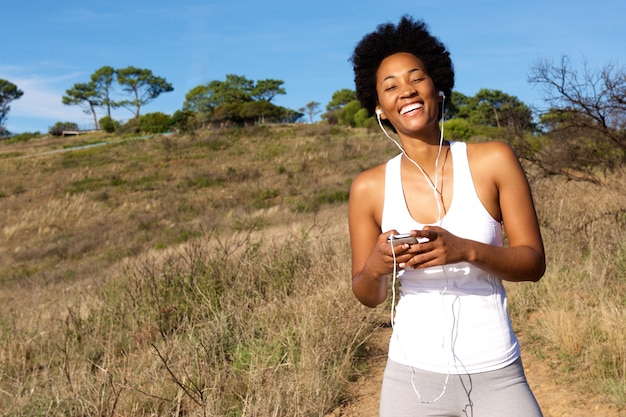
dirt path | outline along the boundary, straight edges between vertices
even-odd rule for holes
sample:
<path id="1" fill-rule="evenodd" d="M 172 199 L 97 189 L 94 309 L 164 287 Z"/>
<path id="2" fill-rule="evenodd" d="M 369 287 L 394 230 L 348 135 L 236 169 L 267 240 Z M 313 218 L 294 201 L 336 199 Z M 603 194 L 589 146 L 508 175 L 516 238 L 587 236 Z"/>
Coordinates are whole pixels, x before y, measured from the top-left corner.
<path id="1" fill-rule="evenodd" d="M 541 361 L 522 349 L 522 355 L 528 380 L 535 395 L 542 408 L 545 417 L 587 417 L 591 416 L 604 417 L 626 417 L 626 410 L 621 412 L 600 396 L 588 396 L 578 388 L 569 385 L 563 382 L 555 382 L 554 371 L 545 361 Z M 326 417 L 378 417 L 378 403 L 381 381 L 386 361 L 387 345 L 391 332 L 390 328 L 381 327 L 376 330 L 367 344 L 369 355 L 367 361 L 368 373 L 352 383 L 349 389 L 349 400 Z"/>

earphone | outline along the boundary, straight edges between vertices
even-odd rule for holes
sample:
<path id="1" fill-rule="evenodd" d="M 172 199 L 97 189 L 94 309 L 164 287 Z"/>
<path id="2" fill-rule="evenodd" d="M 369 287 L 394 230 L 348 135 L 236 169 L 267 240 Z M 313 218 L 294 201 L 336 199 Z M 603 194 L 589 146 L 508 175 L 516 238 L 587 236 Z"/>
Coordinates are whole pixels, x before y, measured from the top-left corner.
<path id="1" fill-rule="evenodd" d="M 443 91 L 439 91 L 438 95 L 441 97 L 443 97 L 445 100 L 445 96 L 446 97 L 444 92 Z"/>

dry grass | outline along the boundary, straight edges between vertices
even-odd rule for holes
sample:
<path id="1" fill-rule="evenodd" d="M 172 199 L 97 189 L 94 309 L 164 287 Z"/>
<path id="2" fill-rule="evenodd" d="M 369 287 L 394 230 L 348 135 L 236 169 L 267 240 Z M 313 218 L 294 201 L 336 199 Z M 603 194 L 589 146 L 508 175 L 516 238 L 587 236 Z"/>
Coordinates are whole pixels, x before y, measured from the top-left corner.
<path id="1" fill-rule="evenodd" d="M 344 383 L 354 374 L 353 359 L 372 325 L 371 312 L 357 304 L 350 292 L 345 202 L 350 179 L 370 162 L 365 159 L 372 144 L 366 133 L 280 126 L 274 129 L 233 130 L 207 133 L 196 137 L 155 137 L 66 152 L 46 153 L 63 146 L 48 139 L 4 151 L 0 185 L 2 217 L 0 324 L 0 410 L 9 415 L 319 415 L 332 408 L 342 396 Z"/>
<path id="2" fill-rule="evenodd" d="M 557 177 L 533 180 L 533 188 L 546 248 L 548 266 L 545 276 L 538 284 L 508 285 L 511 308 L 520 327 L 535 339 L 533 351 L 553 366 L 557 374 L 587 389 L 591 388 L 610 395 L 618 406 L 626 407 L 626 339 L 626 199 L 626 173 L 622 171 L 604 179 L 602 184 L 570 181 Z"/>
<path id="3" fill-rule="evenodd" d="M 4 415 L 212 415 L 273 416 L 322 415 L 342 399 L 345 382 L 356 374 L 355 359 L 380 313 L 360 307 L 349 290 L 349 255 L 345 204 L 350 180 L 360 171 L 388 159 L 396 150 L 389 143 L 364 131 L 317 126 L 280 126 L 241 130 L 206 132 L 193 136 L 156 136 L 67 152 L 45 153 L 68 145 L 52 139 L 0 146 L 0 272 L 0 412 Z M 548 254 L 548 272 L 540 283 L 508 285 L 511 313 L 518 329 L 533 340 L 533 352 L 550 362 L 560 377 L 609 394 L 617 405 L 624 406 L 626 271 L 624 237 L 626 176 L 621 171 L 599 185 L 536 177 L 532 182 Z"/>

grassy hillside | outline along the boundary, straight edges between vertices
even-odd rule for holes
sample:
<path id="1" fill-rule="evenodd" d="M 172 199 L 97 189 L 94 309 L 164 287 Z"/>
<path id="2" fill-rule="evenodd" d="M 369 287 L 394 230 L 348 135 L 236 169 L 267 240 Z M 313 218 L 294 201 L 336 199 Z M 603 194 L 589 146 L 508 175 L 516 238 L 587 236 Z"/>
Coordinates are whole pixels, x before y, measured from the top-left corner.
<path id="1" fill-rule="evenodd" d="M 5 415 L 323 415 L 341 400 L 346 381 L 358 374 L 360 346 L 382 315 L 359 305 L 350 292 L 346 202 L 351 179 L 359 172 L 386 160 L 398 150 L 378 134 L 321 125 L 264 127 L 125 139 L 102 136 L 36 139 L 24 143 L 0 144 L 0 309 L 0 411 Z M 626 373 L 625 202 L 626 178 L 623 171 L 597 185 L 554 178 L 531 178 L 548 253 L 548 271 L 541 283 L 510 286 L 510 305 L 516 326 L 532 340 L 533 352 L 551 362 L 558 376 L 606 393 L 619 405 L 626 403 L 623 380 Z"/>

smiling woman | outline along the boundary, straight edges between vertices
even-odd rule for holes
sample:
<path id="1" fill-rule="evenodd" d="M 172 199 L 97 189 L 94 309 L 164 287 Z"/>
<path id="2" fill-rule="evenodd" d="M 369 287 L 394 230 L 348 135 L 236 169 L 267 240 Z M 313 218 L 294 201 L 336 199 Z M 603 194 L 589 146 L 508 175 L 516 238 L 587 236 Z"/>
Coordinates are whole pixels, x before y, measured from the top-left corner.
<path id="1" fill-rule="evenodd" d="M 514 153 L 508 145 L 497 142 L 469 144 L 445 140 L 439 121 L 454 83 L 454 73 L 446 46 L 430 34 L 425 23 L 404 16 L 398 24 L 384 24 L 361 40 L 352 57 L 358 98 L 365 109 L 375 114 L 384 133 L 399 146 L 401 153 L 387 162 L 359 174 L 352 183 L 349 205 L 349 220 L 352 255 L 352 290 L 357 299 L 366 306 L 374 307 L 384 302 L 391 286 L 391 323 L 393 330 L 382 386 L 380 416 L 409 416 L 542 416 L 541 411 L 526 381 L 520 355 L 520 346 L 509 319 L 504 281 L 538 281 L 544 273 L 545 263 L 543 244 L 527 179 Z M 388 237 L 404 232 L 420 241 L 416 244 L 396 243 Z M 400 297 L 396 308 L 395 298 L 396 278 L 400 283 Z M 502 225 L 506 227 L 509 246 L 503 246 Z M 382 121 L 397 134 L 398 140 L 391 138 Z"/>

